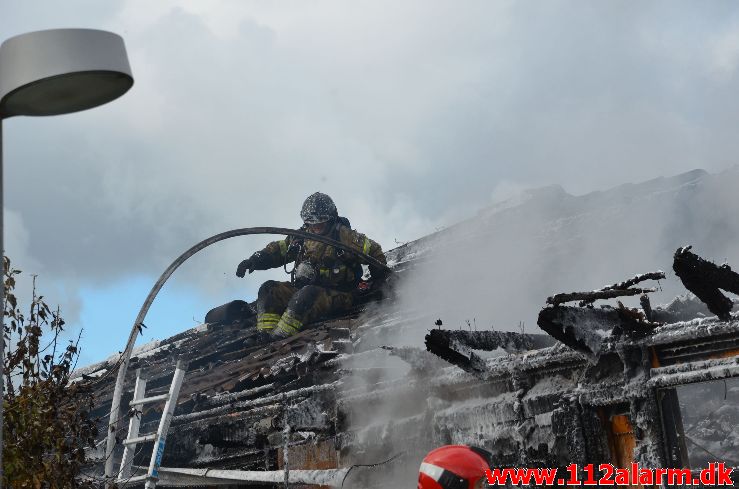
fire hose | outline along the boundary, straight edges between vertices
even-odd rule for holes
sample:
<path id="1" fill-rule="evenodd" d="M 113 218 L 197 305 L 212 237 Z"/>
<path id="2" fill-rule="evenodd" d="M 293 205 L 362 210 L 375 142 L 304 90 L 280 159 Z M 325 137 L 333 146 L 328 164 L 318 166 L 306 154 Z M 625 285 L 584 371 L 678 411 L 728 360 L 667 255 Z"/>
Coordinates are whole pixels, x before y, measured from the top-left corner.
<path id="1" fill-rule="evenodd" d="M 132 327 L 126 346 L 119 360 L 120 365 L 113 394 L 107 435 L 105 473 L 106 477 L 113 477 L 114 462 L 112 453 L 116 444 L 116 435 L 120 412 L 120 403 L 127 370 L 130 358 L 139 329 L 142 324 L 151 305 L 164 284 L 177 268 L 196 253 L 209 246 L 223 240 L 238 236 L 263 234 L 286 235 L 323 243 L 356 255 L 368 264 L 378 268 L 389 274 L 392 270 L 387 265 L 368 255 L 349 246 L 328 237 L 303 231 L 285 228 L 269 227 L 253 227 L 236 229 L 217 234 L 198 243 L 179 256 L 162 274 L 152 288 L 145 300 Z"/>

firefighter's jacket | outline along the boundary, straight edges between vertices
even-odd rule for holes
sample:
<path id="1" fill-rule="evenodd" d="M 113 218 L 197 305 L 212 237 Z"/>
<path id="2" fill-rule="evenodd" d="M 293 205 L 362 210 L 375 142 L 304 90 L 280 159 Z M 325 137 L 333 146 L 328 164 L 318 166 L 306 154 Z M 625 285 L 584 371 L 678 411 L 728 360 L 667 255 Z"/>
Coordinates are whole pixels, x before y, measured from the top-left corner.
<path id="1" fill-rule="evenodd" d="M 310 262 L 316 273 L 316 285 L 342 290 L 350 290 L 355 288 L 362 275 L 362 268 L 363 260 L 358 256 L 354 254 L 317 241 L 289 236 L 282 240 L 269 243 L 264 249 L 253 254 L 250 259 L 255 269 L 262 270 L 283 266 L 288 263 L 295 262 L 296 266 L 303 262 Z M 380 245 L 376 242 L 349 227 L 337 222 L 326 236 L 331 238 L 374 258 L 385 265 L 386 261 Z M 368 264 L 372 278 L 376 280 L 382 278 L 384 271 Z"/>

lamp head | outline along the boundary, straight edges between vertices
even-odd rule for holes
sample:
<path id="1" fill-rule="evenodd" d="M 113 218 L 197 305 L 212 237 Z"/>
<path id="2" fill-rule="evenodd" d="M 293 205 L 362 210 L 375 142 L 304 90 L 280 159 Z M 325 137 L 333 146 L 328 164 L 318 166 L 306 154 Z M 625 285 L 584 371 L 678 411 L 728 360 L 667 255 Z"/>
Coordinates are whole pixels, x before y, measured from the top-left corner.
<path id="1" fill-rule="evenodd" d="M 119 97 L 129 90 L 133 84 L 133 80 L 122 37 L 109 32 L 89 29 L 54 29 L 23 34 L 6 40 L 0 47 L 0 119 L 17 115 L 37 116 L 66 114 L 88 109 L 107 103 Z"/>

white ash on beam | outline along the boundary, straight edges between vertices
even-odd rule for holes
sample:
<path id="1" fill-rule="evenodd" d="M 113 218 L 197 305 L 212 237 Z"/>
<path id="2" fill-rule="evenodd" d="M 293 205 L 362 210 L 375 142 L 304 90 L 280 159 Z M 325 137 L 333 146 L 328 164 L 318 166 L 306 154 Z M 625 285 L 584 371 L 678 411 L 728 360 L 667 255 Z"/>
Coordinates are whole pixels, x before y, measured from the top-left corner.
<path id="1" fill-rule="evenodd" d="M 484 360 L 472 351 L 468 346 L 461 344 L 449 335 L 450 331 L 436 329 L 430 331 L 425 338 L 425 342 L 427 350 L 432 353 L 467 372 L 480 376 L 484 376 L 487 372 L 487 368 Z"/>
<path id="2" fill-rule="evenodd" d="M 430 374 L 436 368 L 440 368 L 447 365 L 436 357 L 428 354 L 426 350 L 414 347 L 401 347 L 383 346 L 382 349 L 389 351 L 389 355 L 399 358 L 408 364 L 415 372 L 423 372 Z"/>
<path id="3" fill-rule="evenodd" d="M 525 334 L 514 332 L 492 331 L 480 331 L 448 330 L 434 329 L 429 334 L 434 340 L 443 341 L 449 344 L 455 343 L 475 350 L 488 351 L 493 351 L 500 348 L 508 352 L 520 352 L 553 345 L 554 343 L 549 336 L 543 335 Z"/>
<path id="4" fill-rule="evenodd" d="M 551 296 L 546 299 L 547 304 L 555 305 L 578 300 L 586 303 L 590 303 L 596 300 L 603 299 L 608 299 L 629 296 L 641 295 L 647 293 L 655 292 L 657 290 L 653 288 L 642 289 L 637 288 L 635 289 L 615 289 L 601 290 L 586 292 L 580 292 L 562 293 Z"/>
<path id="5" fill-rule="evenodd" d="M 652 369 L 651 377 L 648 382 L 648 387 L 660 388 L 684 385 L 689 383 L 706 382 L 731 378 L 736 378 L 739 374 L 739 358 L 735 357 L 724 358 L 692 362 L 665 367 Z"/>
<path id="6" fill-rule="evenodd" d="M 491 351 L 502 349 L 509 353 L 518 353 L 551 346 L 555 343 L 549 336 L 534 334 L 523 334 L 514 332 L 449 330 L 433 329 L 425 336 L 425 343 L 428 351 L 467 372 L 486 378 L 489 373 L 489 368 L 484 360 L 472 350 L 485 351 Z"/>
<path id="7" fill-rule="evenodd" d="M 264 392 L 270 392 L 274 391 L 276 387 L 276 383 L 271 383 L 247 390 L 231 393 L 218 393 L 206 398 L 203 405 L 214 406 L 219 406 L 228 403 L 237 401 L 246 398 L 256 396 Z"/>
<path id="8" fill-rule="evenodd" d="M 613 284 L 594 291 L 584 292 L 561 293 L 547 298 L 546 303 L 557 306 L 562 303 L 580 300 L 580 307 L 589 305 L 596 300 L 638 295 L 645 294 L 657 291 L 653 288 L 641 289 L 643 288 L 632 289 L 631 287 L 646 280 L 658 280 L 665 279 L 666 275 L 662 270 L 640 274 L 622 282 Z"/>
<path id="9" fill-rule="evenodd" d="M 540 311 L 537 323 L 541 329 L 568 347 L 586 354 L 592 361 L 600 355 L 604 345 L 608 343 L 613 331 L 622 324 L 622 320 L 617 310 L 610 308 L 605 309 L 595 308 L 585 308 L 569 306 L 559 306 L 555 307 L 545 307 Z"/>
<path id="10" fill-rule="evenodd" d="M 648 280 L 659 280 L 667 278 L 664 271 L 658 270 L 659 271 L 645 273 L 643 274 L 637 275 L 628 280 L 605 287 L 599 290 L 620 290 L 627 289 L 632 286 L 643 281 Z"/>
<path id="11" fill-rule="evenodd" d="M 281 402 L 289 399 L 293 399 L 325 391 L 333 391 L 339 383 L 333 381 L 332 383 L 312 386 L 281 393 L 266 397 L 250 400 L 237 402 L 230 405 L 215 408 L 184 415 L 174 416 L 172 419 L 172 426 L 188 422 L 205 417 L 209 417 L 221 414 L 230 413 L 252 407 L 275 402 Z"/>
<path id="12" fill-rule="evenodd" d="M 252 471 L 209 469 L 177 468 L 160 467 L 159 472 L 159 478 L 157 485 L 165 487 L 238 485 L 245 484 L 259 484 L 280 485 L 286 481 L 293 484 L 303 484 L 338 487 L 344 479 L 351 468 L 316 470 L 290 470 L 288 476 L 286 471 L 281 470 L 273 471 Z"/>

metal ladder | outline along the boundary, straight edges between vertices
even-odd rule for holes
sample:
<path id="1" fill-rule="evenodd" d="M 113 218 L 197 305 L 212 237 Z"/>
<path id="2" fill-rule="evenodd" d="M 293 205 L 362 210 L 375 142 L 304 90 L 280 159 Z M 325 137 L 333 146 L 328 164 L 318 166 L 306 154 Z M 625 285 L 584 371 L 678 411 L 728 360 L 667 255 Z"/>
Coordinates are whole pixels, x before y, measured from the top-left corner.
<path id="1" fill-rule="evenodd" d="M 141 370 L 137 369 L 137 376 L 133 398 L 129 406 L 135 409 L 142 405 L 157 402 L 166 401 L 163 413 L 156 432 L 139 436 L 139 430 L 141 418 L 138 412 L 130 418 L 127 440 L 122 441 L 125 447 L 117 479 L 115 483 L 121 486 L 128 486 L 145 482 L 145 489 L 154 489 L 158 478 L 158 471 L 160 467 L 168 430 L 176 405 L 186 368 L 182 360 L 177 360 L 174 376 L 168 393 L 150 397 L 144 397 L 147 380 L 141 376 Z M 136 445 L 144 442 L 154 441 L 152 455 L 147 474 L 131 477 L 132 466 Z"/>

